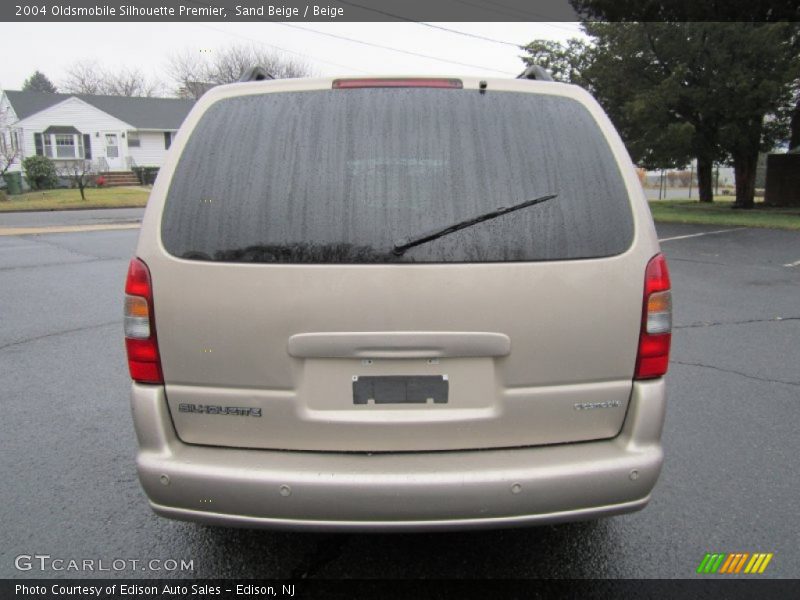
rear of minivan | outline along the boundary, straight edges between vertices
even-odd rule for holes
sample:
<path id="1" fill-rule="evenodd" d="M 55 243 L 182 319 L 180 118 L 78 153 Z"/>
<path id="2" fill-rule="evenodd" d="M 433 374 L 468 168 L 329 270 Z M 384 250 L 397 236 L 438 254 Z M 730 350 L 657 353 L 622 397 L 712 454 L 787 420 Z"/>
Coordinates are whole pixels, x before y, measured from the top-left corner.
<path id="1" fill-rule="evenodd" d="M 661 435 L 671 323 L 669 278 L 642 190 L 625 148 L 599 105 L 581 88 L 548 81 L 396 78 L 258 81 L 217 87 L 201 98 L 182 127 L 153 188 L 126 286 L 126 344 L 133 383 L 132 410 L 139 443 L 138 473 L 154 510 L 162 516 L 218 524 L 276 528 L 413 529 L 504 526 L 594 518 L 640 509 L 647 503 L 662 463 Z"/>

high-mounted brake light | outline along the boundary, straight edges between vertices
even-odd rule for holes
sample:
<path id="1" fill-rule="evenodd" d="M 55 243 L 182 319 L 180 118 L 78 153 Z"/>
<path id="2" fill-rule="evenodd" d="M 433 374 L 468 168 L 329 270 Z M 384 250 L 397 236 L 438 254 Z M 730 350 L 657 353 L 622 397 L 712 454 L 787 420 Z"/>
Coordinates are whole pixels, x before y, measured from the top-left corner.
<path id="1" fill-rule="evenodd" d="M 333 81 L 332 88 L 337 89 L 374 88 L 396 88 L 413 87 L 434 88 L 463 89 L 463 82 L 459 79 L 427 78 L 350 78 L 348 79 L 337 79 Z"/>
<path id="2" fill-rule="evenodd" d="M 642 317 L 638 351 L 634 379 L 649 379 L 663 376 L 668 369 L 672 322 L 672 313 L 671 286 L 666 259 L 660 252 L 650 260 L 646 268 Z"/>
<path id="3" fill-rule="evenodd" d="M 125 342 L 131 378 L 137 382 L 163 384 L 163 379 L 155 327 L 151 278 L 147 265 L 141 259 L 133 258 L 130 263 L 125 288 L 124 321 Z"/>

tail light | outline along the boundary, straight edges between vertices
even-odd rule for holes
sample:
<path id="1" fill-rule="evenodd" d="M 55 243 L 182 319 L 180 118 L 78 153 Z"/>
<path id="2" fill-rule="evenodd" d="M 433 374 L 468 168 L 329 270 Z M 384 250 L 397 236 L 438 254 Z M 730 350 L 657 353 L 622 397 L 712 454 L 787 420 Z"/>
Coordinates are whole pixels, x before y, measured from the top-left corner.
<path id="1" fill-rule="evenodd" d="M 666 258 L 660 252 L 650 260 L 646 267 L 642 319 L 634 379 L 649 379 L 663 376 L 668 370 L 672 323 L 672 310 L 671 287 Z"/>
<path id="2" fill-rule="evenodd" d="M 163 384 L 163 379 L 155 327 L 151 278 L 147 265 L 141 259 L 133 258 L 130 263 L 125 287 L 124 320 L 125 341 L 130 375 L 133 380 L 142 383 Z"/>

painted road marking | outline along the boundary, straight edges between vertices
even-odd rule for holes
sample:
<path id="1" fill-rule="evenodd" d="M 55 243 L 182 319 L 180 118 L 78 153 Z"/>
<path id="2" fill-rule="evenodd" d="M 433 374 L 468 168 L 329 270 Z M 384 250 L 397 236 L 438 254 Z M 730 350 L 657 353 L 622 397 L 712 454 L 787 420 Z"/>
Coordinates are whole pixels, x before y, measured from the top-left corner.
<path id="1" fill-rule="evenodd" d="M 783 266 L 786 267 L 790 268 L 800 266 L 800 260 L 798 260 L 793 262 L 784 264 Z"/>
<path id="2" fill-rule="evenodd" d="M 64 226 L 0 228 L 0 236 L 14 236 L 38 234 L 65 233 L 92 231 L 115 230 L 136 229 L 140 228 L 141 223 L 120 223 L 116 224 L 102 224 L 84 225 Z"/>
<path id="3" fill-rule="evenodd" d="M 749 229 L 745 227 L 740 227 L 738 228 L 726 229 L 699 233 L 673 237 L 660 239 L 658 240 L 660 243 L 671 241 L 704 236 L 709 235 L 720 234 L 735 231 L 739 231 Z"/>

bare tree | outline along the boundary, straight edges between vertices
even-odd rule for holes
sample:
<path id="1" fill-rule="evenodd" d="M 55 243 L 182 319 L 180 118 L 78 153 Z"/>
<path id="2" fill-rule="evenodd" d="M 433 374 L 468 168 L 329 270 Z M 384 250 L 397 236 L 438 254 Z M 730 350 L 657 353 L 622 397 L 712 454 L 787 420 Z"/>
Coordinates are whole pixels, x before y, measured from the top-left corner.
<path id="1" fill-rule="evenodd" d="M 7 103 L 0 106 L 0 178 L 3 178 L 12 166 L 17 162 L 21 162 L 23 158 L 19 131 L 11 129 L 11 123 L 10 116 L 11 110 L 10 105 Z"/>
<path id="2" fill-rule="evenodd" d="M 85 192 L 85 188 L 94 182 L 97 174 L 94 166 L 91 160 L 82 160 L 84 159 L 60 163 L 56 169 L 59 176 L 69 179 L 73 188 L 77 187 L 80 192 L 82 200 L 86 201 Z"/>
<path id="3" fill-rule="evenodd" d="M 61 84 L 62 91 L 66 93 L 77 94 L 99 94 L 102 84 L 102 72 L 97 62 L 92 60 L 80 60 L 72 64 L 67 70 L 67 77 Z"/>
<path id="4" fill-rule="evenodd" d="M 167 66 L 167 73 L 177 86 L 178 95 L 184 97 L 197 98 L 211 87 L 217 85 L 236 82 L 245 70 L 254 66 L 260 66 L 276 78 L 288 78 L 305 77 L 311 75 L 311 68 L 307 63 L 254 45 L 236 45 L 207 54 L 194 53 L 186 50 L 171 57 Z"/>
<path id="5" fill-rule="evenodd" d="M 126 68 L 111 74 L 106 72 L 104 93 L 109 95 L 149 97 L 158 95 L 162 88 L 161 83 L 147 78 L 140 69 L 134 69 Z"/>
<path id="6" fill-rule="evenodd" d="M 163 87 L 159 81 L 150 79 L 139 69 L 126 67 L 118 70 L 112 70 L 104 67 L 94 60 L 83 60 L 73 63 L 67 70 L 67 78 L 61 83 L 61 88 L 65 93 L 82 94 L 98 94 L 102 95 L 152 97 L 158 94 Z"/>
<path id="7" fill-rule="evenodd" d="M 2 178 L 14 164 L 16 162 L 21 159 L 22 155 L 21 150 L 16 144 L 8 143 L 5 136 L 5 132 L 0 130 L 0 178 Z"/>
<path id="8" fill-rule="evenodd" d="M 310 75 L 310 68 L 306 63 L 254 45 L 246 46 L 239 46 L 233 46 L 209 55 L 212 80 L 218 84 L 236 82 L 245 70 L 254 66 L 262 67 L 277 79 L 302 77 Z"/>
<path id="9" fill-rule="evenodd" d="M 176 84 L 176 93 L 179 97 L 196 99 L 203 95 L 209 88 L 215 85 L 211 80 L 208 68 L 208 61 L 199 58 L 198 54 L 185 50 L 171 55 L 166 67 L 167 76 Z"/>

